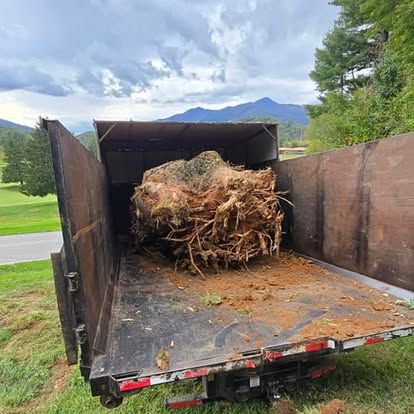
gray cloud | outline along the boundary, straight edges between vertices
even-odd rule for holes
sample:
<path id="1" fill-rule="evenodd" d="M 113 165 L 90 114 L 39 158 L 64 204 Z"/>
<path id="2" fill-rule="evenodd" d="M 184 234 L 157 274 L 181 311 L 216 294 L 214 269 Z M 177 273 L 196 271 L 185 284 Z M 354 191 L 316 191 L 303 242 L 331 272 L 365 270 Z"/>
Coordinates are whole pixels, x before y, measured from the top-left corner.
<path id="1" fill-rule="evenodd" d="M 0 91 L 4 91 L 22 89 L 33 92 L 37 92 L 54 96 L 65 96 L 71 93 L 70 88 L 58 83 L 48 74 L 40 71 L 34 67 L 22 65 L 22 64 L 6 64 L 2 62 L 0 65 Z"/>
<path id="2" fill-rule="evenodd" d="M 307 75 L 313 64 L 313 52 L 336 17 L 336 9 L 325 0 L 207 0 L 203 1 L 173 0 L 138 1 L 134 0 L 81 0 L 63 1 L 41 0 L 34 2 L 16 0 L 12 2 L 2 2 L 0 14 L 8 17 L 0 22 L 0 55 L 5 63 L 0 65 L 0 91 L 20 89 L 56 96 L 72 94 L 87 94 L 104 97 L 130 97 L 137 102 L 212 102 L 216 99 L 224 102 L 232 97 L 244 96 L 259 97 L 268 95 L 281 100 L 299 101 L 314 96 Z M 300 89 L 296 90 L 292 85 L 296 82 Z"/>

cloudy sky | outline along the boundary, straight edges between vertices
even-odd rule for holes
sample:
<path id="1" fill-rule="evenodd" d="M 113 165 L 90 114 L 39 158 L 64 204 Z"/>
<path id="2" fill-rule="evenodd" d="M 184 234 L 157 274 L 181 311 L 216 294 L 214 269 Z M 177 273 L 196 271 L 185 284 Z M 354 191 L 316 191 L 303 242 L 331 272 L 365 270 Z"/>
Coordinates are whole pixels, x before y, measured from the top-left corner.
<path id="1" fill-rule="evenodd" d="M 93 119 L 128 119 L 145 120 L 168 116 L 195 106 L 214 108 L 255 100 L 267 96 L 281 103 L 307 103 L 315 100 L 316 94 L 308 74 L 313 65 L 313 52 L 333 23 L 338 11 L 325 0 L 52 0 L 1 0 L 0 5 L 0 117 L 32 126 L 39 115 L 58 118 L 74 131 L 86 129 L 86 123 Z"/>

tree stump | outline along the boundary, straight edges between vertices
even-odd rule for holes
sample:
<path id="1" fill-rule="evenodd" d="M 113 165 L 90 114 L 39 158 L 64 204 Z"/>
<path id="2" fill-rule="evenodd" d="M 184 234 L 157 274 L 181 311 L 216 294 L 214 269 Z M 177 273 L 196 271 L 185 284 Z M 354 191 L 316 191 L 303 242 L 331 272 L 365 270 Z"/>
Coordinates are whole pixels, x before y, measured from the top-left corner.
<path id="1" fill-rule="evenodd" d="M 253 258 L 260 255 L 267 256 L 279 254 L 283 214 L 279 206 L 279 197 L 275 190 L 276 180 L 274 172 L 269 168 L 257 171 L 247 170 L 240 167 L 233 167 L 223 161 L 216 151 L 206 151 L 189 161 L 181 160 L 170 162 L 146 171 L 141 185 L 136 186 L 132 199 L 133 221 L 131 230 L 139 247 L 155 245 L 169 252 L 176 260 L 179 265 L 192 269 L 204 277 L 202 268 L 211 267 L 218 271 L 222 268 L 241 264 L 245 265 Z"/>

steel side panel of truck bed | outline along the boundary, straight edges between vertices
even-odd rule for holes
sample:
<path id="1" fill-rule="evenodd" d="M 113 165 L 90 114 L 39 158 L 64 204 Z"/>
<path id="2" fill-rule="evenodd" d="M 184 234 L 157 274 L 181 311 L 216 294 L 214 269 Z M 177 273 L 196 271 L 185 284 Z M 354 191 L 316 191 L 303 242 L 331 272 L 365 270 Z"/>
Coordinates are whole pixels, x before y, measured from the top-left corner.
<path id="1" fill-rule="evenodd" d="M 55 283 L 57 291 L 68 361 L 72 363 L 76 360 L 76 347 L 73 336 L 76 332 L 77 342 L 81 347 L 81 366 L 85 376 L 88 374 L 94 352 L 104 351 L 106 347 L 106 331 L 110 318 L 109 313 L 113 289 L 117 273 L 118 258 L 113 233 L 107 183 L 106 167 L 57 121 L 51 120 L 43 120 L 43 127 L 47 130 L 50 141 L 64 244 L 61 254 L 52 255 L 55 272 Z"/>
<path id="2" fill-rule="evenodd" d="M 407 310 L 407 318 L 402 319 L 401 326 L 395 326 L 390 329 L 374 331 L 366 330 L 363 335 L 357 335 L 344 339 L 317 336 L 301 340 L 300 331 L 324 317 L 326 312 L 315 304 L 321 301 L 330 308 L 330 317 L 340 316 L 355 311 L 355 307 L 339 306 L 331 301 L 329 291 L 317 298 L 304 294 L 288 305 L 307 306 L 297 323 L 282 329 L 277 314 L 269 322 L 232 310 L 225 306 L 212 307 L 204 306 L 200 297 L 179 289 L 166 278 L 154 272 L 140 270 L 136 262 L 136 255 L 127 251 L 121 258 L 119 281 L 112 311 L 112 325 L 110 330 L 107 354 L 95 356 L 90 379 L 94 390 L 94 383 L 111 380 L 116 393 L 128 392 L 144 387 L 179 380 L 195 378 L 218 372 L 260 367 L 263 363 L 281 361 L 285 358 L 301 357 L 305 354 L 316 354 L 322 352 L 337 352 L 394 338 L 412 335 L 414 331 L 414 311 Z M 347 277 L 329 280 L 330 288 L 357 299 L 360 294 L 358 285 Z M 157 368 L 156 360 L 158 352 L 163 348 L 169 349 L 169 368 L 164 372 Z M 379 311 L 364 309 L 367 320 L 384 317 Z"/>

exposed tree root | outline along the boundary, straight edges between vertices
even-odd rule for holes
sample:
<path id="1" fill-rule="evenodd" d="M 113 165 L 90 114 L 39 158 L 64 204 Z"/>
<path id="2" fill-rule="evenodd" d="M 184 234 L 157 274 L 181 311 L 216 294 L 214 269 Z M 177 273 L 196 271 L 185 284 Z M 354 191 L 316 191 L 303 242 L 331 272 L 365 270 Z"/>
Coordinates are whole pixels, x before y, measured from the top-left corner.
<path id="1" fill-rule="evenodd" d="M 257 171 L 245 170 L 239 167 L 231 167 L 222 160 L 217 152 L 207 151 L 189 161 L 174 161 L 147 171 L 144 176 L 143 183 L 136 187 L 133 197 L 133 220 L 132 231 L 139 246 L 155 244 L 163 244 L 176 258 L 178 265 L 192 269 L 204 277 L 202 267 L 210 267 L 216 270 L 236 265 L 246 265 L 248 261 L 259 255 L 278 255 L 281 238 L 281 225 L 283 214 L 279 207 L 279 197 L 275 191 L 276 181 L 273 171 L 269 169 Z"/>

